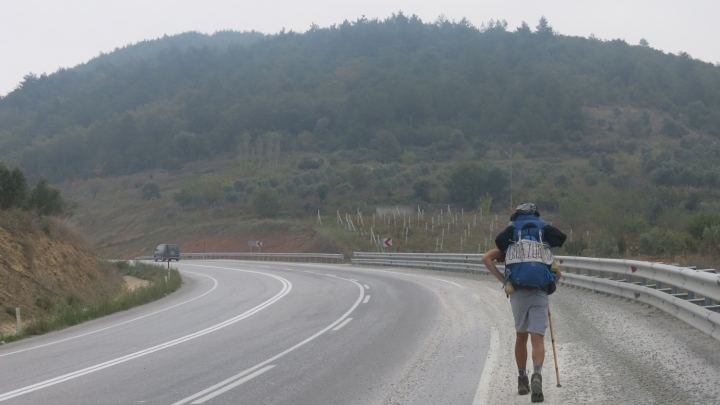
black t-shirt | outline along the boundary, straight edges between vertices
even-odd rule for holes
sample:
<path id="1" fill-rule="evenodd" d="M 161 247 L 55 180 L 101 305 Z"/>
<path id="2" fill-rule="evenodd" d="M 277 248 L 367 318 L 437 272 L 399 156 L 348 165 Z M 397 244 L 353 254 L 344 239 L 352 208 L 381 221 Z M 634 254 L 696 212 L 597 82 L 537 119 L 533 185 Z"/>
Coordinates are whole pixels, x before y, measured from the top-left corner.
<path id="1" fill-rule="evenodd" d="M 550 247 L 562 247 L 567 237 L 568 236 L 554 226 L 546 225 L 543 229 L 543 241 L 549 244 Z M 496 236 L 495 243 L 499 250 L 504 253 L 513 241 L 513 235 L 515 231 L 512 226 L 508 226 L 506 229 Z"/>

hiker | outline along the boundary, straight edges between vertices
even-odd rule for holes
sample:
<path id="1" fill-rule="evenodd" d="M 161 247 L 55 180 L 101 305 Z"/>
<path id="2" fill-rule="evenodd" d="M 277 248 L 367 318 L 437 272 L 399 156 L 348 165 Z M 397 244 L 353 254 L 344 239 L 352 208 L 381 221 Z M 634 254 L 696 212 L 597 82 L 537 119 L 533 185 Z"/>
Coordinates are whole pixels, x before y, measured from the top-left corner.
<path id="1" fill-rule="evenodd" d="M 495 238 L 496 247 L 486 252 L 482 260 L 490 272 L 502 283 L 509 297 L 515 323 L 516 335 L 515 356 L 518 369 L 518 393 L 526 396 L 532 389 L 531 402 L 544 402 L 542 390 L 542 367 L 545 355 L 544 336 L 548 323 L 548 295 L 553 293 L 561 274 L 554 262 L 550 247 L 562 247 L 566 239 L 566 235 L 556 228 L 547 224 L 542 220 L 535 204 L 523 203 L 516 208 L 516 212 L 511 215 L 509 226 Z M 533 372 L 529 383 L 526 365 L 528 335 L 532 346 Z M 504 276 L 497 268 L 494 261 L 505 262 L 506 268 Z"/>

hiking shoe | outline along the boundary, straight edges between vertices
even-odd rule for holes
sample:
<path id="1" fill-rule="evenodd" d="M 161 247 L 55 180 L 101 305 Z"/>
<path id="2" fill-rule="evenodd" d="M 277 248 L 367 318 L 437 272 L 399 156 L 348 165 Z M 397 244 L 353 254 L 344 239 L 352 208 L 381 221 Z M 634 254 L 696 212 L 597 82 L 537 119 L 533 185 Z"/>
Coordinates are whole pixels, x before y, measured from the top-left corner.
<path id="1" fill-rule="evenodd" d="M 531 379 L 531 392 L 532 390 L 531 398 L 531 402 L 535 403 L 536 402 L 543 402 L 544 398 L 542 390 L 542 376 L 538 373 L 533 373 Z"/>
<path id="2" fill-rule="evenodd" d="M 527 375 L 526 375 L 522 377 L 518 377 L 518 394 L 521 395 L 525 395 L 529 394 L 530 391 L 529 380 Z"/>

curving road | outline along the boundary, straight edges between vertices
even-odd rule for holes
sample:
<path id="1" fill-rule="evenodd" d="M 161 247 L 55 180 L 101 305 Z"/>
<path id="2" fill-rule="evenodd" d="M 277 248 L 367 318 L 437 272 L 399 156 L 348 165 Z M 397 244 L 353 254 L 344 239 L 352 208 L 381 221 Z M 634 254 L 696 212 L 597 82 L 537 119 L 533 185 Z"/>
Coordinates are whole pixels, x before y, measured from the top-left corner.
<path id="1" fill-rule="evenodd" d="M 331 265 L 218 261 L 179 262 L 186 284 L 174 294 L 148 305 L 43 336 L 0 346 L 0 402 L 11 404 L 367 404 L 526 404 L 530 398 L 517 396 L 513 352 L 514 335 L 508 301 L 490 277 L 428 271 Z M 563 388 L 556 388 L 549 342 L 544 376 L 547 403 L 716 404 L 720 395 L 720 343 L 659 311 L 621 299 L 562 287 L 551 299 Z"/>
<path id="2" fill-rule="evenodd" d="M 436 403 L 473 404 L 487 350 L 491 330 L 472 314 L 476 303 L 465 287 L 439 276 L 410 276 L 338 266 L 316 266 L 223 261 L 178 263 L 186 283 L 179 291 L 155 303 L 64 330 L 0 347 L 0 402 L 31 404 L 303 404 Z"/>

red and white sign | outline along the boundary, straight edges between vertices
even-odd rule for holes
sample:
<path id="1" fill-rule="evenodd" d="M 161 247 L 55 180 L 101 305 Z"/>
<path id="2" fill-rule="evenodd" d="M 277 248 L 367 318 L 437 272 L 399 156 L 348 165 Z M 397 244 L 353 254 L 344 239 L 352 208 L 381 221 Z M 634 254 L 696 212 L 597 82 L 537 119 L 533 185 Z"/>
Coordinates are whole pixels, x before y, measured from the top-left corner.
<path id="1" fill-rule="evenodd" d="M 381 238 L 381 246 L 384 247 L 392 247 L 392 238 Z"/>
<path id="2" fill-rule="evenodd" d="M 255 247 L 259 248 L 263 246 L 263 242 L 258 240 L 254 240 L 252 241 L 248 241 L 248 246 L 251 247 Z"/>

